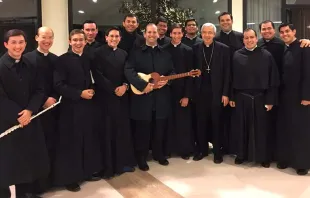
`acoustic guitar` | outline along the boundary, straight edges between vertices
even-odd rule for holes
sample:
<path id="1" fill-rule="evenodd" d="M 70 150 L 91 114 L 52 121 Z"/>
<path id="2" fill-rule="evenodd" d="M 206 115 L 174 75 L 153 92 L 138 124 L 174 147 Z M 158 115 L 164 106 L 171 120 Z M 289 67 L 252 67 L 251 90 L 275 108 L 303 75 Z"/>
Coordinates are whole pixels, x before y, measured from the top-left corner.
<path id="1" fill-rule="evenodd" d="M 161 81 L 172 80 L 187 77 L 197 77 L 201 75 L 201 71 L 197 69 L 196 70 L 192 70 L 188 72 L 184 73 L 177 74 L 166 76 L 161 76 L 158 73 L 154 72 L 150 74 L 138 73 L 138 76 L 143 80 L 146 82 L 154 84 L 153 89 L 157 89 L 158 87 L 158 82 Z M 141 95 L 145 93 L 140 91 L 131 84 L 130 85 L 131 89 L 133 93 L 137 95 Z"/>

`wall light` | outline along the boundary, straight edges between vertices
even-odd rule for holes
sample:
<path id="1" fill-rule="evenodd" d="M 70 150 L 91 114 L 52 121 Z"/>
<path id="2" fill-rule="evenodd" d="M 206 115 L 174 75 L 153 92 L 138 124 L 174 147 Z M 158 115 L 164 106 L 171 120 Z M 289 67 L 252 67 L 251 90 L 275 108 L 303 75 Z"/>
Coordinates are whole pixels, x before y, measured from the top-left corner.
<path id="1" fill-rule="evenodd" d="M 82 14 L 86 13 L 82 10 L 79 10 L 78 13 Z"/>

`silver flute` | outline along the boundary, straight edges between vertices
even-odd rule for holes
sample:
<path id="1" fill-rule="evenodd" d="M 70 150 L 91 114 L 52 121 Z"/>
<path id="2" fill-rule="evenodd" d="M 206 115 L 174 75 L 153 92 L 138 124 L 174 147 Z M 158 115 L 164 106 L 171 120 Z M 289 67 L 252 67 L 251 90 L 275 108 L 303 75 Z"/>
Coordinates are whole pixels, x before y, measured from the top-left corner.
<path id="1" fill-rule="evenodd" d="M 30 119 L 31 120 L 32 120 L 39 116 L 47 111 L 48 111 L 56 106 L 61 103 L 62 96 L 60 96 L 59 101 L 54 104 L 38 113 L 37 114 L 32 116 Z M 0 139 L 16 130 L 17 129 L 23 127 L 21 126 L 23 125 L 19 124 L 17 125 L 16 125 L 8 129 L 4 132 L 0 134 Z"/>

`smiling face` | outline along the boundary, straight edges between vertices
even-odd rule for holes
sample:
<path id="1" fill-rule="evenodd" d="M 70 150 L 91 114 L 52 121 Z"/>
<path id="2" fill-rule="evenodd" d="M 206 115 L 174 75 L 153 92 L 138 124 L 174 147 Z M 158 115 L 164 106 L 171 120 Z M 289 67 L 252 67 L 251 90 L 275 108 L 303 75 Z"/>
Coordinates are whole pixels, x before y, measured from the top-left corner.
<path id="1" fill-rule="evenodd" d="M 182 28 L 174 28 L 170 34 L 171 40 L 172 38 L 172 43 L 175 44 L 177 44 L 181 42 L 183 35 Z"/>
<path id="2" fill-rule="evenodd" d="M 110 47 L 115 48 L 117 47 L 121 39 L 120 34 L 121 33 L 117 30 L 111 30 L 106 38 L 107 43 Z"/>
<path id="3" fill-rule="evenodd" d="M 54 38 L 54 34 L 52 30 L 48 28 L 40 28 L 38 32 L 38 34 L 35 38 L 38 43 L 39 50 L 45 53 L 49 52 L 49 50 L 53 44 Z"/>
<path id="4" fill-rule="evenodd" d="M 74 53 L 79 54 L 83 53 L 83 50 L 86 44 L 86 39 L 84 34 L 82 33 L 78 33 L 73 35 L 72 35 L 70 40 L 69 42 L 70 46 L 71 44 L 72 50 Z"/>
<path id="5" fill-rule="evenodd" d="M 257 44 L 258 41 L 257 36 L 256 36 L 254 31 L 253 30 L 249 30 L 245 32 L 244 33 L 244 37 L 243 41 L 245 45 L 246 48 L 249 49 L 254 49 Z"/>
<path id="6" fill-rule="evenodd" d="M 146 43 L 151 46 L 153 46 L 157 44 L 157 40 L 159 37 L 157 29 L 157 26 L 153 24 L 149 24 L 146 28 L 144 35 L 145 39 L 146 39 Z"/>
<path id="7" fill-rule="evenodd" d="M 280 36 L 283 41 L 287 44 L 290 44 L 295 40 L 296 30 L 291 30 L 289 26 L 283 26 L 285 27 L 281 27 L 280 30 Z"/>
<path id="8" fill-rule="evenodd" d="M 232 30 L 232 26 L 233 22 L 230 15 L 228 14 L 221 16 L 220 19 L 220 26 L 222 30 L 222 31 L 227 32 L 231 31 Z"/>
<path id="9" fill-rule="evenodd" d="M 126 17 L 125 22 L 124 20 L 123 25 L 126 31 L 130 33 L 134 32 L 138 27 L 139 25 L 137 21 L 137 18 L 135 17 Z"/>
<path id="10" fill-rule="evenodd" d="M 204 42 L 204 43 L 208 45 L 212 43 L 216 33 L 215 32 L 214 27 L 212 26 L 204 26 L 201 31 L 202 38 Z"/>
<path id="11" fill-rule="evenodd" d="M 160 22 L 157 24 L 158 32 L 161 37 L 165 35 L 168 29 L 168 24 L 165 22 Z"/>
<path id="12" fill-rule="evenodd" d="M 185 28 L 186 33 L 191 35 L 195 35 L 197 33 L 198 29 L 197 25 L 195 21 L 188 21 Z"/>
<path id="13" fill-rule="evenodd" d="M 263 23 L 261 26 L 261 36 L 266 40 L 270 40 L 275 37 L 275 29 L 273 27 L 271 22 L 266 22 L 268 23 Z"/>
<path id="14" fill-rule="evenodd" d="M 83 29 L 84 32 L 87 38 L 87 42 L 94 42 L 98 32 L 98 30 L 95 23 L 85 23 Z"/>
<path id="15" fill-rule="evenodd" d="M 26 42 L 24 36 L 20 35 L 16 36 L 10 36 L 7 42 L 4 42 L 4 46 L 7 48 L 8 52 L 8 53 L 12 58 L 16 59 L 20 59 L 20 58 L 26 47 Z"/>

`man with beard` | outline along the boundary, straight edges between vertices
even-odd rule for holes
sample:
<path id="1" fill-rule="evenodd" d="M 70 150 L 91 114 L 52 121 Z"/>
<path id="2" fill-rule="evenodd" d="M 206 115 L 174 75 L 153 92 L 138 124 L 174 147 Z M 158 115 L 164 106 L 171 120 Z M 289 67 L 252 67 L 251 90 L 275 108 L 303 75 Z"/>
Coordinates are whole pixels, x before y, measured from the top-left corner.
<path id="1" fill-rule="evenodd" d="M 185 29 L 186 33 L 184 37 L 182 38 L 182 42 L 190 47 L 191 47 L 197 43 L 202 43 L 202 39 L 198 36 L 198 25 L 196 20 L 194 19 L 187 19 L 185 23 Z"/>
<path id="2" fill-rule="evenodd" d="M 170 54 L 157 45 L 158 33 L 157 28 L 155 24 L 148 24 L 144 34 L 146 41 L 145 45 L 138 49 L 132 52 L 125 67 L 125 74 L 129 82 L 138 90 L 144 94 L 139 95 L 133 94 L 131 96 L 131 118 L 135 121 L 134 142 L 135 152 L 138 165 L 141 170 L 146 171 L 150 169 L 146 161 L 150 146 L 150 139 L 152 143 L 152 154 L 154 159 L 164 166 L 168 165 L 169 163 L 164 154 L 165 138 L 167 135 L 168 120 L 171 110 L 171 106 L 170 87 L 167 86 L 168 80 L 162 80 L 158 82 L 158 87 L 153 90 L 154 83 L 142 80 L 137 74 L 140 73 L 149 74 L 156 71 L 159 75 L 166 76 L 173 73 L 173 63 Z"/>
<path id="3" fill-rule="evenodd" d="M 267 51 L 257 46 L 257 33 L 252 29 L 246 29 L 244 32 L 244 41 L 245 47 L 235 52 L 233 59 L 232 74 L 232 95 L 230 103 L 231 107 L 236 108 L 232 115 L 232 134 L 231 138 L 233 150 L 236 155 L 235 164 L 240 164 L 245 161 L 261 163 L 263 167 L 269 168 L 271 159 L 270 145 L 271 117 L 270 111 L 277 102 L 279 79 L 279 73 L 275 62 L 271 54 Z"/>
<path id="4" fill-rule="evenodd" d="M 195 79 L 195 94 L 194 98 L 196 102 L 197 123 L 196 144 L 197 144 L 196 153 L 193 160 L 198 161 L 208 155 L 208 142 L 213 142 L 214 163 L 222 163 L 223 159 L 222 155 L 223 155 L 221 148 L 223 144 L 223 131 L 221 121 L 222 112 L 224 107 L 226 107 L 229 102 L 229 87 L 230 65 L 230 58 L 229 49 L 226 45 L 216 41 L 214 39 L 216 32 L 216 27 L 212 23 L 207 23 L 202 26 L 201 31 L 203 42 L 193 46 L 194 60 L 194 65 L 195 69 L 200 69 L 202 72 L 202 76 Z"/>
<path id="5" fill-rule="evenodd" d="M 163 17 L 159 17 L 156 22 L 156 25 L 158 29 L 159 38 L 158 38 L 157 42 L 159 46 L 162 46 L 171 42 L 171 38 L 166 36 L 166 35 L 168 28 L 168 23 L 167 19 L 166 19 Z"/>
<path id="6" fill-rule="evenodd" d="M 104 128 L 100 131 L 101 137 L 101 150 L 103 155 L 104 167 L 103 174 L 104 178 L 110 178 L 115 174 L 119 175 L 125 172 L 133 172 L 134 170 L 135 160 L 131 135 L 129 115 L 129 104 L 128 85 L 124 73 L 124 68 L 127 57 L 127 53 L 123 50 L 118 48 L 118 45 L 121 39 L 120 30 L 114 27 L 109 29 L 106 33 L 106 38 L 107 44 L 101 47 L 96 51 L 94 63 L 96 69 L 93 73 L 97 87 L 96 96 L 96 100 L 101 108 L 102 114 L 100 123 Z"/>
<path id="7" fill-rule="evenodd" d="M 143 36 L 138 34 L 137 29 L 139 25 L 137 16 L 133 14 L 127 14 L 124 18 L 123 25 L 122 23 L 123 27 L 121 28 L 121 32 L 122 38 L 120 42 L 118 47 L 121 49 L 125 50 L 128 54 L 130 53 L 132 49 L 136 49 L 141 47 L 145 42 Z"/>
<path id="8" fill-rule="evenodd" d="M 299 42 L 296 37 L 296 30 L 293 24 L 281 24 L 279 28 L 280 35 L 286 46 L 282 66 L 282 78 L 280 93 L 280 101 L 278 111 L 277 138 L 277 148 L 276 159 L 278 163 L 277 166 L 280 169 L 284 169 L 288 167 L 291 167 L 295 169 L 298 175 L 306 175 L 310 167 L 310 158 L 307 156 L 310 149 L 310 136 L 309 132 L 310 128 L 310 88 L 310 48 L 301 48 Z"/>
<path id="9" fill-rule="evenodd" d="M 44 89 L 44 94 L 43 105 L 40 109 L 40 111 L 49 107 L 56 103 L 59 97 L 53 87 L 53 75 L 54 71 L 55 63 L 58 57 L 54 54 L 49 51 L 53 44 L 54 38 L 54 34 L 52 29 L 47 27 L 42 27 L 38 29 L 37 34 L 35 38 L 38 43 L 38 48 L 35 50 L 24 55 L 29 59 L 32 64 L 36 66 L 41 77 L 43 81 Z M 55 141 L 58 135 L 57 130 L 57 121 L 58 113 L 57 108 L 53 108 L 40 116 L 40 120 L 45 137 L 50 159 L 51 162 L 53 162 L 55 145 Z M 40 181 L 35 185 L 39 185 L 37 187 L 39 192 L 46 191 L 50 186 L 50 179 L 46 179 L 48 180 Z"/>
<path id="10" fill-rule="evenodd" d="M 33 191 L 31 183 L 39 179 L 46 178 L 49 172 L 48 155 L 44 138 L 44 135 L 41 130 L 40 123 L 38 119 L 31 120 L 31 116 L 37 114 L 42 104 L 44 97 L 44 90 L 43 85 L 40 80 L 40 75 L 36 67 L 26 58 L 21 56 L 26 47 L 25 32 L 16 29 L 6 32 L 4 39 L 4 44 L 8 51 L 0 59 L 0 135 L 14 125 L 21 125 L 21 127 L 0 139 L 0 189 L 6 189 L 12 185 L 16 185 L 16 193 L 17 197 L 38 198 Z M 1 197 L 8 198 L 8 194 Z"/>
<path id="11" fill-rule="evenodd" d="M 172 140 L 167 142 L 174 145 L 173 146 L 172 150 L 177 152 L 183 159 L 188 160 L 190 155 L 193 151 L 193 145 L 194 145 L 192 132 L 191 121 L 191 111 L 190 102 L 192 98 L 193 81 L 191 77 L 187 77 L 189 78 L 184 78 L 175 80 L 172 85 L 172 102 L 173 124 L 173 129 L 171 138 Z M 170 43 L 164 46 L 164 49 L 170 53 L 172 57 L 175 71 L 177 74 L 191 71 L 193 68 L 193 53 L 191 48 L 181 42 L 183 36 L 183 32 L 182 27 L 178 24 L 172 24 L 171 31 L 170 35 L 172 39 Z"/>
<path id="12" fill-rule="evenodd" d="M 96 174 L 102 167 L 99 140 L 95 131 L 95 123 L 94 115 L 95 107 L 92 99 L 94 95 L 94 91 L 90 73 L 91 63 L 89 56 L 83 50 L 86 44 L 86 36 L 82 30 L 72 30 L 70 34 L 69 39 L 72 50 L 60 56 L 55 67 L 54 78 L 54 85 L 58 94 L 62 96 L 62 103 L 59 108 L 59 133 L 53 171 L 53 180 L 55 185 L 60 185 L 65 186 L 67 190 L 75 192 L 79 191 L 80 187 L 78 183 L 85 180 L 90 181 L 97 181 L 101 178 Z"/>

